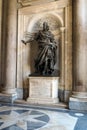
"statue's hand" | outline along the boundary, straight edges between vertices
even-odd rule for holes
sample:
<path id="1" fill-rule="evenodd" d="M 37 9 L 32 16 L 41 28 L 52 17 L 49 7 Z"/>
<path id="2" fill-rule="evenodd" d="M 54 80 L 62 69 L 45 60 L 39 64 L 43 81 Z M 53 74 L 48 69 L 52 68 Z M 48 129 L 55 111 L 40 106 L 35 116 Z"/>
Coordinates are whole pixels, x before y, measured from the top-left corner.
<path id="1" fill-rule="evenodd" d="M 22 41 L 21 39 L 22 43 L 26 45 L 26 43 L 23 39 Z"/>

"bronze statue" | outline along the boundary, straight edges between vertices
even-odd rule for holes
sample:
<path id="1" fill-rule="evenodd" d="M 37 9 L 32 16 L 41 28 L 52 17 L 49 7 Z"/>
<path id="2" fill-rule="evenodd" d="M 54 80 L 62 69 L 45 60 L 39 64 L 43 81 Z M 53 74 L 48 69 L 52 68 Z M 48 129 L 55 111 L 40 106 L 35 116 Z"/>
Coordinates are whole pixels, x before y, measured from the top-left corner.
<path id="1" fill-rule="evenodd" d="M 57 47 L 56 42 L 54 38 L 54 36 L 51 32 L 50 30 L 49 32 L 49 27 L 47 22 L 44 22 L 43 25 L 43 30 L 41 30 L 37 33 L 35 35 L 33 39 L 34 41 L 35 39 L 38 44 L 38 55 L 36 60 L 35 61 L 35 72 L 40 74 L 43 75 L 48 75 L 52 74 L 54 70 L 54 66 L 56 62 L 56 51 Z M 29 42 L 30 41 L 31 41 L 31 38 L 28 42 L 27 40 L 26 42 L 22 40 L 23 43 L 25 44 Z"/>

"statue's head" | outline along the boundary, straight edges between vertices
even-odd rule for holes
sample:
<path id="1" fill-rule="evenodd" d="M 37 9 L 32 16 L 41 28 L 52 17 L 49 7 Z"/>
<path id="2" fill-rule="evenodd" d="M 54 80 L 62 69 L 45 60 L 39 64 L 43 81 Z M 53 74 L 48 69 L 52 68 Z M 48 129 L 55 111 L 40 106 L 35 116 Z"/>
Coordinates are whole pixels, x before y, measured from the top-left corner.
<path id="1" fill-rule="evenodd" d="M 49 27 L 47 22 L 44 22 L 43 25 L 43 30 L 49 30 Z"/>

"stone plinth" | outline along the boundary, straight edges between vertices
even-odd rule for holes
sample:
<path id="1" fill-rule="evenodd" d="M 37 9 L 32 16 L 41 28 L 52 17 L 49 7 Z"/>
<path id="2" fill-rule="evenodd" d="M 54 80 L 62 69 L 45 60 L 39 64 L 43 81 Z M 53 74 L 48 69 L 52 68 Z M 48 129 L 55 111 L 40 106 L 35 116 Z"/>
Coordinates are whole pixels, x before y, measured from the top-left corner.
<path id="1" fill-rule="evenodd" d="M 58 87 L 59 77 L 29 77 L 29 96 L 27 100 L 27 102 L 31 103 L 35 104 L 33 103 L 44 104 L 54 104 L 59 102 L 58 97 Z"/>
<path id="2" fill-rule="evenodd" d="M 73 92 L 72 96 L 69 98 L 69 109 L 75 110 L 86 111 L 87 111 L 87 93 L 85 92 Z"/>
<path id="3" fill-rule="evenodd" d="M 75 98 L 71 97 L 70 96 L 69 103 L 69 109 L 83 111 L 87 111 L 87 99 L 80 98 L 80 99 Z"/>
<path id="4" fill-rule="evenodd" d="M 4 94 L 0 93 L 0 102 L 9 103 L 13 103 L 16 98 L 17 100 L 17 94 L 16 93 L 14 94 Z"/>

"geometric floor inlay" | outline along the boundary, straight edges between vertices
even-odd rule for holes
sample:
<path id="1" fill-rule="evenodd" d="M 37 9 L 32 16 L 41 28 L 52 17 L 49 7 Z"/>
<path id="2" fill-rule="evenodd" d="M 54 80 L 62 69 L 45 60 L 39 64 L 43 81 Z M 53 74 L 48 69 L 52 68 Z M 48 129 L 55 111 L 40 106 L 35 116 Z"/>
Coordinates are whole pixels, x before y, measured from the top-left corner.
<path id="1" fill-rule="evenodd" d="M 0 130 L 87 130 L 87 112 L 83 113 L 84 112 L 77 112 L 69 110 L 63 109 L 53 110 L 52 111 L 48 109 L 44 110 L 45 109 L 38 109 L 26 107 L 20 106 L 15 105 L 17 106 L 4 105 L 0 105 Z"/>
<path id="2" fill-rule="evenodd" d="M 49 120 L 49 119 L 48 115 L 44 114 L 44 113 L 37 110 L 28 110 L 24 108 L 17 108 L 15 107 L 10 110 L 4 110 L 0 111 L 0 129 L 3 130 L 34 130 L 39 128 L 47 124 Z M 6 108 L 9 109 L 11 109 L 10 107 Z M 5 107 L 3 108 L 2 106 L 3 110 Z"/>

